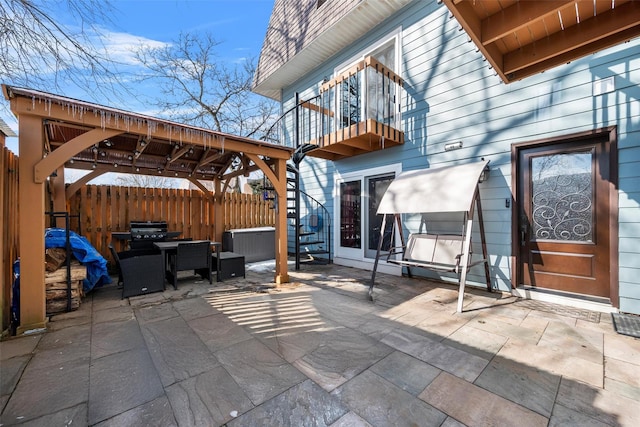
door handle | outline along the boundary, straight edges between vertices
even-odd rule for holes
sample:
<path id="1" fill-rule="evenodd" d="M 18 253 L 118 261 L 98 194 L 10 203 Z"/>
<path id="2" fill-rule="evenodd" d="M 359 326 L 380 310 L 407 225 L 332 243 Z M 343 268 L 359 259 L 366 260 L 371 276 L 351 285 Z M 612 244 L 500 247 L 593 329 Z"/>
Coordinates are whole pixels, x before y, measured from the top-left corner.
<path id="1" fill-rule="evenodd" d="M 526 243 L 528 228 L 528 223 L 525 216 L 524 218 L 521 218 L 520 233 L 520 238 L 521 246 L 524 247 Z"/>

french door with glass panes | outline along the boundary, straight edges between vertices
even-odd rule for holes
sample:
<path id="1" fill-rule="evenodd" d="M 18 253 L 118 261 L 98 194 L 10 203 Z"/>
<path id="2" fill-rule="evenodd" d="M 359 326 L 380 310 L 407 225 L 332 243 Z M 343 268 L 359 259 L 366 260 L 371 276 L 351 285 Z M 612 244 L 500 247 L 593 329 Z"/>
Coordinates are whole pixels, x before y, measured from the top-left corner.
<path id="1" fill-rule="evenodd" d="M 374 260 L 381 234 L 382 216 L 376 213 L 380 202 L 388 186 L 399 172 L 397 165 L 386 168 L 378 168 L 344 176 L 337 186 L 338 199 L 336 217 L 338 218 L 336 256 L 358 260 Z M 391 231 L 392 221 L 387 221 L 385 231 L 383 235 L 383 250 L 388 249 L 391 244 Z"/>

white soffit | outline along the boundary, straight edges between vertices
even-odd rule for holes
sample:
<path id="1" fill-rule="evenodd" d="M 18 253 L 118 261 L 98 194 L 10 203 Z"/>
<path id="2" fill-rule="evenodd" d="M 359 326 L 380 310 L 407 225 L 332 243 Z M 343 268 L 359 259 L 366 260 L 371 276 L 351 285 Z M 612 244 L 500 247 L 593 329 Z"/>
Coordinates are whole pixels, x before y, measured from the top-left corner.
<path id="1" fill-rule="evenodd" d="M 281 90 L 316 69 L 329 58 L 350 45 L 369 32 L 377 25 L 414 0 L 363 0 L 341 19 L 333 25 L 326 28 L 324 32 L 271 74 L 254 86 L 253 91 L 257 93 L 279 101 L 281 100 Z M 328 2 L 326 6 L 331 6 Z"/>
<path id="2" fill-rule="evenodd" d="M 470 210 L 481 173 L 489 162 L 481 161 L 468 164 L 404 172 L 399 175 L 389 186 L 380 203 L 377 213 L 382 214 L 455 212 L 466 212 Z"/>

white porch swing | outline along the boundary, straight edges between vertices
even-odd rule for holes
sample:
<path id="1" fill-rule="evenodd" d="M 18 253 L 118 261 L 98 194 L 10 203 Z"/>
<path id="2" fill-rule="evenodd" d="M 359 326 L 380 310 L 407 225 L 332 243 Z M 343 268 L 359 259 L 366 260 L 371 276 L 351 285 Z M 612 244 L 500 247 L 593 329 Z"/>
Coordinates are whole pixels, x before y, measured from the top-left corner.
<path id="1" fill-rule="evenodd" d="M 386 262 L 407 268 L 407 274 L 412 277 L 411 268 L 421 268 L 441 272 L 453 272 L 458 276 L 459 288 L 457 311 L 462 313 L 464 292 L 468 271 L 472 266 L 483 263 L 485 272 L 487 290 L 491 292 L 491 285 L 481 204 L 478 185 L 483 177 L 483 173 L 488 172 L 488 160 L 468 164 L 406 172 L 401 174 L 390 184 L 379 205 L 377 213 L 384 216 L 368 295 L 372 301 L 377 268 L 381 256 L 385 258 Z M 463 213 L 464 218 L 461 227 L 461 234 L 446 234 L 423 232 L 423 225 L 426 229 L 426 215 L 430 213 Z M 472 260 L 471 244 L 474 213 L 476 206 L 482 247 L 482 259 Z M 405 243 L 401 214 L 422 214 L 419 233 L 410 233 Z M 382 251 L 386 223 L 388 215 L 394 215 L 391 237 L 398 233 L 402 246 L 391 247 L 388 251 Z"/>

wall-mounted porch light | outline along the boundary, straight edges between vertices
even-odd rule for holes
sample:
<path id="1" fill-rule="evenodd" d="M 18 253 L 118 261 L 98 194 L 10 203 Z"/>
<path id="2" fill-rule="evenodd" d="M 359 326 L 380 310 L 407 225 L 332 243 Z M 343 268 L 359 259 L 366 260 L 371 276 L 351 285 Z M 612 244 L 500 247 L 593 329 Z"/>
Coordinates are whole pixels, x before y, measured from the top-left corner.
<path id="1" fill-rule="evenodd" d="M 445 144 L 444 148 L 446 152 L 447 151 L 450 151 L 459 149 L 463 147 L 463 142 L 461 141 L 457 141 L 457 142 Z"/>
<path id="2" fill-rule="evenodd" d="M 489 178 L 490 174 L 490 171 L 489 164 L 487 164 L 481 173 L 479 178 L 479 182 L 481 183 L 485 181 Z"/>

